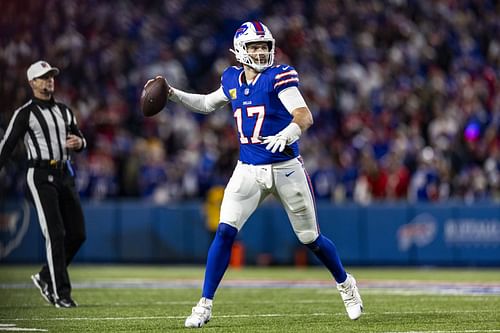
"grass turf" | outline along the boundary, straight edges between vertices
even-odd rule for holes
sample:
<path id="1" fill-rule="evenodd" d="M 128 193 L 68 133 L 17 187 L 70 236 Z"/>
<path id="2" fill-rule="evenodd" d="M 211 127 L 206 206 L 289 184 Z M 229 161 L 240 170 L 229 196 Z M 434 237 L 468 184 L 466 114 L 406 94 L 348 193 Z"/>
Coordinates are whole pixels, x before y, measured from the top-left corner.
<path id="1" fill-rule="evenodd" d="M 443 294 L 410 290 L 404 293 L 404 286 L 397 289 L 363 288 L 363 284 L 369 285 L 374 282 L 387 282 L 395 285 L 399 282 L 419 282 L 423 285 L 448 283 L 460 285 L 466 283 L 475 285 L 483 283 L 500 287 L 500 270 L 438 269 L 370 269 L 350 269 L 357 278 L 365 306 L 365 314 L 357 321 L 349 321 L 337 290 L 333 288 L 248 288 L 244 283 L 238 288 L 224 287 L 224 282 L 218 292 L 214 306 L 213 319 L 203 328 L 204 332 L 424 332 L 500 332 L 500 293 L 496 292 L 490 295 L 461 295 L 457 293 Z M 81 306 L 75 309 L 57 309 L 45 303 L 28 278 L 39 268 L 34 266 L 4 266 L 0 267 L 0 331 L 11 325 L 21 328 L 44 330 L 51 332 L 177 332 L 189 330 L 183 327 L 184 320 L 199 297 L 203 272 L 202 267 L 160 266 L 96 266 L 76 265 L 69 270 L 73 282 L 77 287 L 86 283 L 96 287 L 88 288 L 78 287 L 74 289 L 73 296 Z M 321 268 L 296 269 L 292 268 L 246 268 L 241 270 L 229 270 L 224 281 L 273 280 L 286 281 L 325 281 L 330 279 L 328 272 Z M 177 288 L 154 288 L 146 286 L 148 282 L 166 282 L 196 280 L 198 288 L 187 287 Z M 136 282 L 137 288 L 114 288 L 114 282 Z"/>

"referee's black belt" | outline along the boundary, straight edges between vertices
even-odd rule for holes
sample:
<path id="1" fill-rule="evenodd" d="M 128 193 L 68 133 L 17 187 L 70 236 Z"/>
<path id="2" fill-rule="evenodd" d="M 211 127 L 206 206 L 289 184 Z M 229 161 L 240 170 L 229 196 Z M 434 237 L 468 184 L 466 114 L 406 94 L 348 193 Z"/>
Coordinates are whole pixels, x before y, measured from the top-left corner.
<path id="1" fill-rule="evenodd" d="M 67 161 L 65 160 L 29 160 L 28 162 L 28 166 L 31 167 L 48 169 L 52 169 L 61 170 L 65 169 L 67 165 Z"/>

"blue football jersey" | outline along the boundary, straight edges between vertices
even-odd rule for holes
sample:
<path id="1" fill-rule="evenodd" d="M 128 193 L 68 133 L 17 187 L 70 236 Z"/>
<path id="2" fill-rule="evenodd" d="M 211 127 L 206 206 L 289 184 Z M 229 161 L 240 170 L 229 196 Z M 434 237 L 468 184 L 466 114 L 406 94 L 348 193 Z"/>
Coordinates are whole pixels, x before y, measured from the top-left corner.
<path id="1" fill-rule="evenodd" d="M 296 71 L 292 66 L 286 65 L 273 66 L 258 74 L 251 84 L 247 84 L 244 75 L 244 69 L 240 67 L 228 67 L 222 75 L 221 82 L 225 94 L 231 102 L 240 144 L 240 160 L 245 163 L 254 165 L 269 164 L 288 160 L 299 155 L 298 141 L 286 147 L 284 151 L 273 153 L 265 149 L 266 145 L 258 138 L 274 135 L 289 125 L 293 117 L 286 109 L 277 96 L 282 90 L 294 86 L 298 86 L 299 79 Z"/>

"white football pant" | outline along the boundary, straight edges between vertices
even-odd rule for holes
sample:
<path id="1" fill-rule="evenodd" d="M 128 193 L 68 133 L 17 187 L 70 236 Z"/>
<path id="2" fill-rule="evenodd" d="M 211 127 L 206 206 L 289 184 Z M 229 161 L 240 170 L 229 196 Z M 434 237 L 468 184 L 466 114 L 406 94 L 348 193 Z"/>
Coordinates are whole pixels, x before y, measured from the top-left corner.
<path id="1" fill-rule="evenodd" d="M 221 207 L 220 221 L 231 225 L 240 230 L 251 215 L 259 205 L 269 194 L 273 194 L 284 206 L 294 231 L 300 241 L 305 244 L 313 242 L 320 235 L 317 223 L 314 199 L 307 174 L 300 157 L 283 162 L 265 165 L 251 165 L 238 162 L 224 192 L 224 196 Z"/>

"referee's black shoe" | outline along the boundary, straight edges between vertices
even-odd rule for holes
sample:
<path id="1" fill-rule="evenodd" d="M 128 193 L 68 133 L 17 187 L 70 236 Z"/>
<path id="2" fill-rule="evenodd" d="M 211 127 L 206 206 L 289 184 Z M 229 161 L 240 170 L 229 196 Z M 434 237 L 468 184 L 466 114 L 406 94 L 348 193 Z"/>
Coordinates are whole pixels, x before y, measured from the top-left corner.
<path id="1" fill-rule="evenodd" d="M 41 279 L 40 274 L 36 274 L 31 276 L 31 278 L 34 284 L 39 290 L 41 295 L 46 302 L 52 305 L 56 304 L 54 298 L 52 294 L 49 290 L 49 284 Z"/>
<path id="2" fill-rule="evenodd" d="M 74 300 L 69 297 L 65 298 L 63 298 L 55 300 L 55 307 L 58 308 L 73 308 L 78 306 L 78 305 Z"/>

